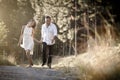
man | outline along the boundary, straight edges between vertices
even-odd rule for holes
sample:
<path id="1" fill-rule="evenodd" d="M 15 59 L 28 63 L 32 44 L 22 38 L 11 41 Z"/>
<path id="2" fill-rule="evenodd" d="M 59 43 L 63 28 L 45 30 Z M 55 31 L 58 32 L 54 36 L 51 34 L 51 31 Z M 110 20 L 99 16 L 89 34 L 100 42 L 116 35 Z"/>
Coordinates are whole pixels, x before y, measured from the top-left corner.
<path id="1" fill-rule="evenodd" d="M 50 16 L 46 16 L 45 18 L 45 22 L 42 26 L 41 33 L 41 38 L 43 46 L 42 55 L 42 65 L 43 67 L 46 63 L 47 61 L 47 65 L 50 69 L 51 67 L 52 59 L 53 47 L 54 43 L 55 45 L 55 40 L 57 36 L 57 29 L 55 25 L 51 22 L 51 17 Z M 47 51 L 48 49 L 48 53 L 47 55 Z"/>

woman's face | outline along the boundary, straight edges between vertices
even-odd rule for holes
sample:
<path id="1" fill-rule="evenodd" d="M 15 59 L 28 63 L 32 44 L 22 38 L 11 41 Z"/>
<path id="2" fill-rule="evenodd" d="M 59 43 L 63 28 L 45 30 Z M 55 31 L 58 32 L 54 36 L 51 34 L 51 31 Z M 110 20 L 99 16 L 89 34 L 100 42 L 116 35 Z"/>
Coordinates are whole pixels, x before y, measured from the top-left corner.
<path id="1" fill-rule="evenodd" d="M 29 21 L 28 24 L 28 26 L 32 27 L 34 25 L 34 21 Z"/>

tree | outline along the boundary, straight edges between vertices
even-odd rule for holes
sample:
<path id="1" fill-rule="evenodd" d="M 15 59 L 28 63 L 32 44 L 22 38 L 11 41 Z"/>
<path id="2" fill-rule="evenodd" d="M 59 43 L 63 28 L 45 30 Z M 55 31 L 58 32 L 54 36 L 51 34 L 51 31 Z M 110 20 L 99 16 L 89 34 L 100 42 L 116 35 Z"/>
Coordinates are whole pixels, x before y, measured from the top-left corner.
<path id="1" fill-rule="evenodd" d="M 3 23 L 5 22 L 0 21 L 0 44 L 1 48 L 3 46 L 8 46 L 5 44 L 7 44 L 6 40 L 7 42 L 7 37 L 8 29 L 7 29 L 5 24 Z"/>
<path id="2" fill-rule="evenodd" d="M 40 21 L 40 26 L 42 23 L 42 19 L 45 18 L 40 16 L 44 16 L 48 15 L 52 17 L 53 21 L 58 27 L 58 40 L 59 38 L 57 45 L 58 47 L 61 46 L 64 48 L 62 49 L 66 48 L 66 53 L 68 54 L 69 49 L 73 48 L 73 50 L 77 52 L 74 53 L 79 53 L 85 51 L 86 51 L 88 45 L 87 42 L 89 35 L 91 35 L 94 39 L 97 38 L 98 38 L 96 35 L 97 32 L 99 36 L 102 33 L 104 33 L 103 27 L 100 27 L 101 26 L 105 23 L 105 26 L 112 25 L 113 27 L 113 23 L 116 23 L 111 21 L 114 21 L 114 19 L 112 15 L 111 10 L 113 10 L 114 9 L 110 7 L 114 6 L 109 3 L 112 3 L 106 0 L 64 0 L 60 1 L 56 0 L 39 0 L 33 1 L 31 0 L 32 5 L 36 12 L 36 15 L 35 15 L 38 21 Z M 65 52 L 63 51 L 59 51 L 60 53 L 60 54 Z M 101 28 L 102 32 L 99 33 L 100 28 Z M 76 50 L 77 47 L 77 51 Z"/>
<path id="3" fill-rule="evenodd" d="M 20 33 L 22 26 L 23 25 L 27 24 L 28 21 L 33 18 L 34 14 L 33 15 L 34 11 L 35 10 L 33 10 L 31 5 L 30 0 L 1 0 L 0 3 L 0 18 L 3 23 L 4 21 L 4 25 L 5 24 L 8 31 L 10 31 L 6 33 L 7 37 L 6 36 L 7 40 L 6 38 L 7 46 L 7 50 L 9 51 L 8 53 L 9 55 L 13 55 L 15 58 L 19 59 L 23 52 L 19 47 L 17 47 L 18 40 L 20 35 Z M 18 55 L 19 54 L 21 55 Z"/>

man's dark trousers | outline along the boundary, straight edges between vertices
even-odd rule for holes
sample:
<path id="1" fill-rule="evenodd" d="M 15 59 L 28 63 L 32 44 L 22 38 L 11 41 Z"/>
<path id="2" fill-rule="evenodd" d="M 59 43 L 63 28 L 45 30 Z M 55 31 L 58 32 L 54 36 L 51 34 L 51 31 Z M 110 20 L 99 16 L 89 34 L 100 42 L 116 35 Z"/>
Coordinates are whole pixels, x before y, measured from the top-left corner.
<path id="1" fill-rule="evenodd" d="M 53 45 L 48 45 L 44 42 L 43 41 L 43 45 L 42 56 L 42 63 L 43 61 L 42 66 L 46 64 L 46 61 L 48 66 L 50 65 L 51 67 L 52 59 L 52 55 L 53 51 L 52 53 L 53 49 Z"/>

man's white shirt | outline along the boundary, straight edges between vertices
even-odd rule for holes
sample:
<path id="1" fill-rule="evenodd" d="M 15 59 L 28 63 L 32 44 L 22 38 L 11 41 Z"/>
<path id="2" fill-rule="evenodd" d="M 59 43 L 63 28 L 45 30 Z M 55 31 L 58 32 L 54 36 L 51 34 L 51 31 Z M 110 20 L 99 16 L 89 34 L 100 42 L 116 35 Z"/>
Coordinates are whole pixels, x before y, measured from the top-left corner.
<path id="1" fill-rule="evenodd" d="M 56 37 L 57 35 L 57 29 L 55 25 L 56 24 L 50 23 L 51 24 L 47 27 L 46 23 L 42 25 L 41 34 L 41 36 L 43 40 L 43 42 L 46 42 L 48 46 L 49 45 L 53 45 L 55 42 L 54 40 L 52 44 L 52 41 L 55 35 Z"/>

